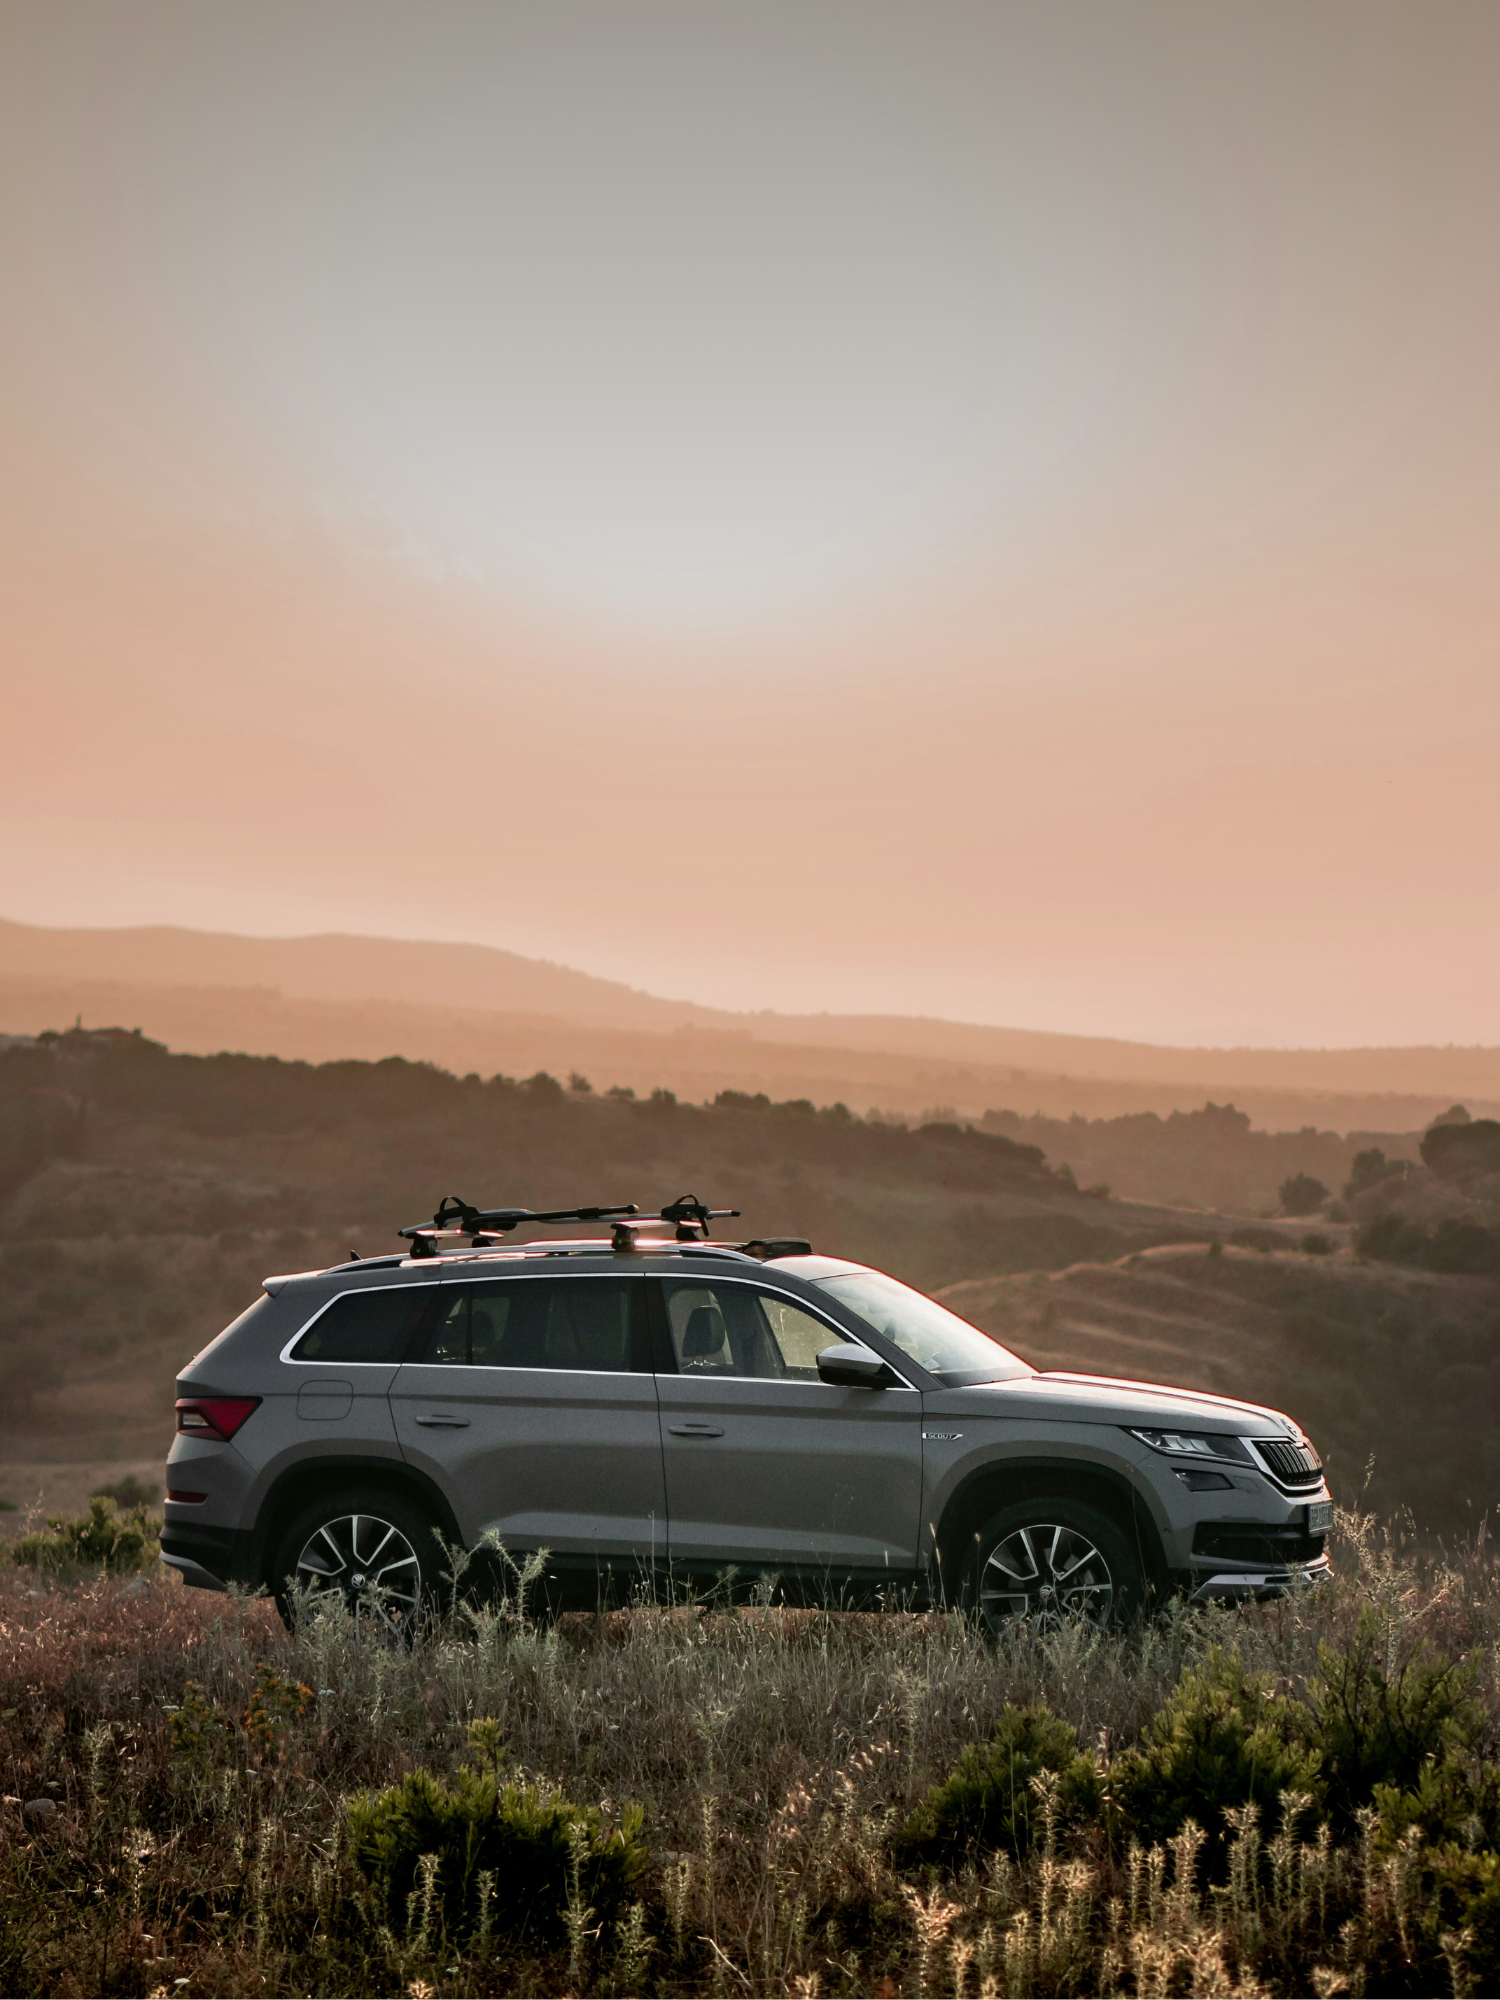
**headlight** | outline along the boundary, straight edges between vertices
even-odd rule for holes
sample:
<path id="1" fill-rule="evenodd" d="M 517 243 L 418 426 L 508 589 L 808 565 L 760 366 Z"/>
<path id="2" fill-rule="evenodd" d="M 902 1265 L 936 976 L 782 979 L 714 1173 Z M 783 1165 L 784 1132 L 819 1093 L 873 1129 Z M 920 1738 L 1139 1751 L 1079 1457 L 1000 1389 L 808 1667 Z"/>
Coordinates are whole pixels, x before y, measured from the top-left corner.
<path id="1" fill-rule="evenodd" d="M 1161 1453 L 1182 1460 L 1231 1460 L 1249 1463 L 1249 1454 L 1239 1438 L 1220 1434 L 1200 1434 L 1151 1429 L 1130 1429 L 1129 1434 Z"/>

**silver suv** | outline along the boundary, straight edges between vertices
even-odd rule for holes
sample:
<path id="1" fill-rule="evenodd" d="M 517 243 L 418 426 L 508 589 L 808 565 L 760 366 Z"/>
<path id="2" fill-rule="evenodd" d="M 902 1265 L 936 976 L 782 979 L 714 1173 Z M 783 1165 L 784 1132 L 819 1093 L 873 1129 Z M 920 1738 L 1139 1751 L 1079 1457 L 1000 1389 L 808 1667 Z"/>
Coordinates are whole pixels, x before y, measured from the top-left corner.
<path id="1" fill-rule="evenodd" d="M 433 1225 L 408 1229 L 409 1252 L 264 1281 L 263 1295 L 191 1362 L 178 1382 L 177 1433 L 168 1461 L 163 1558 L 192 1585 L 269 1587 L 288 1614 L 298 1597 L 329 1595 L 399 1625 L 441 1588 L 455 1549 L 544 1552 L 553 1601 L 593 1604 L 637 1589 L 773 1578 L 780 1597 L 911 1604 L 964 1603 L 992 1626 L 1020 1616 L 1120 1619 L 1172 1589 L 1201 1599 L 1272 1594 L 1325 1576 L 1332 1505 L 1317 1454 L 1294 1422 L 1274 1411 L 1202 1393 L 1035 1369 L 938 1303 L 884 1273 L 787 1241 L 709 1241 L 710 1212 L 687 1196 L 650 1218 L 629 1209 L 534 1213 L 443 1204 Z M 603 1220 L 606 1237 L 505 1244 L 518 1224 Z"/>

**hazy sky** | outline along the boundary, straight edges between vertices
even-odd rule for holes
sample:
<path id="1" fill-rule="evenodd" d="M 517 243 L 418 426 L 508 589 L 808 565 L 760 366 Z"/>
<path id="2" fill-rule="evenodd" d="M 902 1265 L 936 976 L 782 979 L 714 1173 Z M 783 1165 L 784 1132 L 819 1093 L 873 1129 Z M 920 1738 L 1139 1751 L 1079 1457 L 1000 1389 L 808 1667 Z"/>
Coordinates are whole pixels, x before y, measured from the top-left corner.
<path id="1" fill-rule="evenodd" d="M 273 933 L 335 928 L 495 942 L 717 1004 L 929 1013 L 1168 1041 L 1500 1041 L 1500 546 L 1500 6 L 1362 0 L 1044 4 L 442 4 L 8 0 L 0 15 L 0 510 L 5 762 L 0 792 L 0 914 L 56 924 L 167 921 Z"/>

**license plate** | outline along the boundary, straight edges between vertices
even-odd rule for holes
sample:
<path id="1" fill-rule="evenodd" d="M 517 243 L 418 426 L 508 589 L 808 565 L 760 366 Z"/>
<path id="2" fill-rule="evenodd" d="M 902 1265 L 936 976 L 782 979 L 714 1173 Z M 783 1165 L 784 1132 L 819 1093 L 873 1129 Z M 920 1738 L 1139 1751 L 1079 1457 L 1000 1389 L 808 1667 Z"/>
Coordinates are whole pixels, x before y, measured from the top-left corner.
<path id="1" fill-rule="evenodd" d="M 1307 1508 L 1307 1531 L 1311 1534 L 1327 1532 L 1333 1526 L 1333 1504 L 1327 1501 L 1309 1504 Z"/>

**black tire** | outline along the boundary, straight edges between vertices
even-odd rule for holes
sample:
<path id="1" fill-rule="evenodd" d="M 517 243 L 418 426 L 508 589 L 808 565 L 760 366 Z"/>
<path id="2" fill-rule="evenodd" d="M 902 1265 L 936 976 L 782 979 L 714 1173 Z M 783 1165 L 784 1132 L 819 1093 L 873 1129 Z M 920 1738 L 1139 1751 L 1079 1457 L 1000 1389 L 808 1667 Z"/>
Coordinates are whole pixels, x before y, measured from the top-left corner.
<path id="1" fill-rule="evenodd" d="M 1023 1618 L 1045 1628 L 1076 1616 L 1098 1626 L 1125 1624 L 1138 1615 L 1144 1605 L 1145 1581 L 1142 1562 L 1126 1530 L 1103 1509 L 1068 1497 L 1054 1496 L 1014 1502 L 987 1519 L 974 1541 L 965 1592 L 972 1614 L 987 1631 L 997 1634 Z"/>
<path id="2" fill-rule="evenodd" d="M 415 1635 L 439 1602 L 445 1567 L 432 1516 L 417 1503 L 387 1489 L 352 1487 L 333 1490 L 301 1510 L 279 1537 L 268 1577 L 283 1621 L 293 1630 L 299 1612 L 335 1598 L 342 1602 L 360 1629 L 371 1623 L 383 1637 L 407 1639 Z"/>

